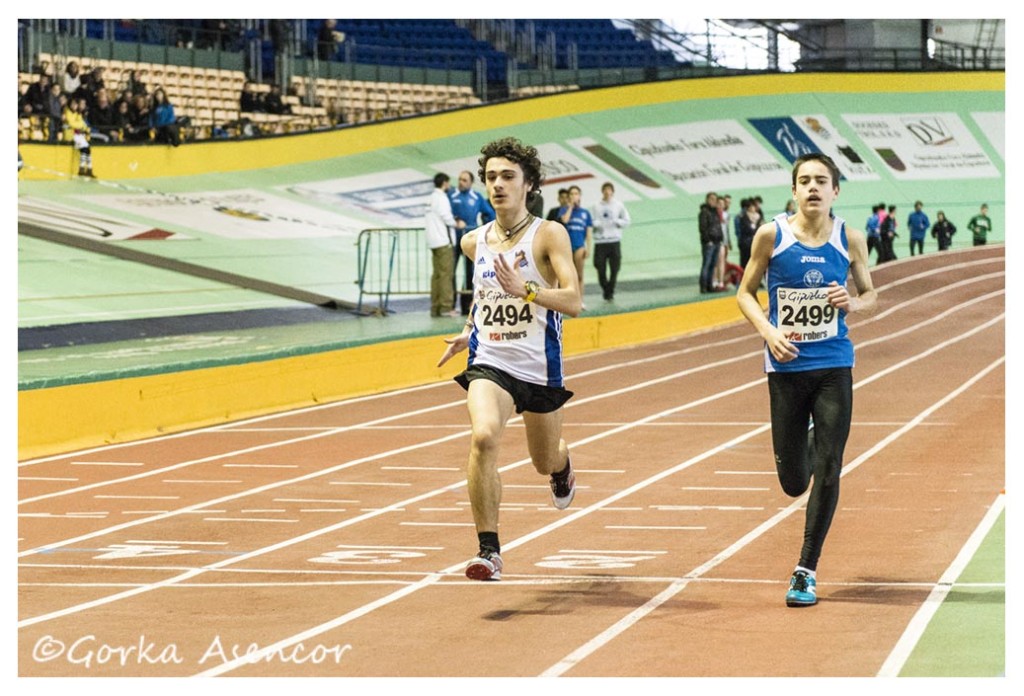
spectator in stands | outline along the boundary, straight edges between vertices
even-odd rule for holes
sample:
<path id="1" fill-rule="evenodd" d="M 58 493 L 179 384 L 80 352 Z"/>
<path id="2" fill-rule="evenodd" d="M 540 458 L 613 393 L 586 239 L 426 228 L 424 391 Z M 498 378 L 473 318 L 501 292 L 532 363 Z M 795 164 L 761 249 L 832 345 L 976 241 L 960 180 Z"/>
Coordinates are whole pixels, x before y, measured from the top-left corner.
<path id="1" fill-rule="evenodd" d="M 69 99 L 75 94 L 81 85 L 80 65 L 75 61 L 69 61 L 66 67 L 64 75 L 62 77 L 62 89 Z"/>
<path id="2" fill-rule="evenodd" d="M 249 113 L 254 112 L 264 112 L 264 107 L 260 97 L 253 89 L 252 82 L 244 82 L 240 98 L 240 111 Z"/>
<path id="3" fill-rule="evenodd" d="M 79 165 L 78 176 L 93 178 L 90 141 L 90 129 L 85 119 L 83 111 L 86 103 L 84 99 L 70 99 L 64 110 L 63 117 L 66 141 L 70 141 L 79 154 Z"/>
<path id="4" fill-rule="evenodd" d="M 454 236 L 452 230 L 456 225 L 447 191 L 449 187 L 450 177 L 440 172 L 434 176 L 434 187 L 429 200 L 425 223 L 425 234 L 427 244 L 432 256 L 431 295 L 431 317 L 458 316 L 461 311 L 454 309 L 454 285 L 453 248 Z"/>
<path id="5" fill-rule="evenodd" d="M 148 96 L 148 89 L 140 72 L 135 70 L 130 70 L 127 81 L 126 88 L 132 98 L 133 98 L 139 95 Z"/>
<path id="6" fill-rule="evenodd" d="M 28 97 L 28 92 L 31 85 L 22 84 L 19 87 L 18 108 L 19 118 L 29 117 L 33 115 L 33 106 Z"/>
<path id="7" fill-rule="evenodd" d="M 105 88 L 101 88 L 95 95 L 95 102 L 89 111 L 89 122 L 93 138 L 99 140 L 103 139 L 117 141 L 121 138 L 116 119 L 116 112 Z"/>
<path id="8" fill-rule="evenodd" d="M 25 101 L 30 104 L 34 114 L 40 115 L 44 115 L 48 112 L 49 98 L 51 79 L 49 75 L 45 73 L 40 73 L 37 80 L 29 85 L 24 97 Z"/>
<path id="9" fill-rule="evenodd" d="M 150 107 L 147 98 L 143 95 L 135 95 L 132 99 L 131 106 L 129 110 L 129 121 L 127 126 L 124 130 L 124 140 L 132 142 L 147 142 L 150 138 Z"/>
<path id="10" fill-rule="evenodd" d="M 180 144 L 180 137 L 179 128 L 173 107 L 162 88 L 158 88 L 153 92 L 152 105 L 149 116 L 149 126 L 155 131 L 154 141 L 169 144 L 176 147 Z"/>
<path id="11" fill-rule="evenodd" d="M 333 60 L 336 55 L 338 49 L 338 45 L 343 41 L 345 37 L 344 33 L 336 30 L 337 19 L 326 19 L 318 32 L 317 41 L 317 57 L 322 61 L 328 61 Z"/>
<path id="12" fill-rule="evenodd" d="M 293 54 L 291 47 L 292 24 L 291 20 L 285 19 L 270 19 L 268 25 L 268 29 L 271 41 L 274 47 L 275 54 L 284 55 L 289 55 Z"/>
<path id="13" fill-rule="evenodd" d="M 217 48 L 221 50 L 233 50 L 238 28 L 233 20 L 221 19 L 203 19 L 200 43 L 200 48 Z"/>
<path id="14" fill-rule="evenodd" d="M 57 142 L 62 129 L 63 117 L 63 112 L 67 101 L 60 84 L 55 82 L 51 85 L 45 113 L 48 118 L 48 142 Z"/>
<path id="15" fill-rule="evenodd" d="M 105 70 L 103 66 L 97 66 L 91 71 L 83 76 L 80 91 L 83 93 L 79 96 L 85 96 L 89 101 L 90 107 L 95 105 L 97 93 L 105 88 L 104 74 Z"/>
<path id="16" fill-rule="evenodd" d="M 116 129 L 116 140 L 121 141 L 130 140 L 128 134 L 132 126 L 132 109 L 131 102 L 126 99 L 119 99 L 114 105 L 114 125 Z"/>
<path id="17" fill-rule="evenodd" d="M 272 83 L 270 91 L 264 99 L 263 104 L 267 114 L 284 115 L 291 113 L 291 107 L 283 101 L 280 85 Z"/>

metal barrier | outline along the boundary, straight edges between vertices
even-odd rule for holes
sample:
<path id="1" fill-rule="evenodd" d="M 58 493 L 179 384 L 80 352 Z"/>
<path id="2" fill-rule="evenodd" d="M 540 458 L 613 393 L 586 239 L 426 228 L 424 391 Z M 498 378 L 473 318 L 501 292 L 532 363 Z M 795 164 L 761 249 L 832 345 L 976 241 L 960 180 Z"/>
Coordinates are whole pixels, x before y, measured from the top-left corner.
<path id="1" fill-rule="evenodd" d="M 432 269 L 431 255 L 425 240 L 425 230 L 421 228 L 376 228 L 362 230 L 357 240 L 358 273 L 356 282 L 359 288 L 359 299 L 355 312 L 365 314 L 374 313 L 381 316 L 389 311 L 389 303 L 391 295 L 429 295 Z M 363 310 L 364 295 L 378 295 L 378 307 L 372 311 Z"/>

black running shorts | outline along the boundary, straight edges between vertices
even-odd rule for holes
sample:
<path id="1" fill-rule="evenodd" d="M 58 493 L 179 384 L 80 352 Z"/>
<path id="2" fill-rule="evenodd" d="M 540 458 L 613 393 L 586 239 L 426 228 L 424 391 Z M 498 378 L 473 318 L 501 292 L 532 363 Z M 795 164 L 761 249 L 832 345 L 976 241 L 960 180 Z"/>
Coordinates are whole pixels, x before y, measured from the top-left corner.
<path id="1" fill-rule="evenodd" d="M 497 368 L 478 364 L 470 366 L 463 372 L 455 376 L 454 380 L 464 388 L 468 390 L 470 382 L 476 379 L 487 379 L 497 384 L 513 397 L 516 413 L 527 411 L 535 413 L 547 413 L 555 411 L 560 408 L 573 396 L 573 392 L 561 387 L 552 387 L 523 381 Z"/>

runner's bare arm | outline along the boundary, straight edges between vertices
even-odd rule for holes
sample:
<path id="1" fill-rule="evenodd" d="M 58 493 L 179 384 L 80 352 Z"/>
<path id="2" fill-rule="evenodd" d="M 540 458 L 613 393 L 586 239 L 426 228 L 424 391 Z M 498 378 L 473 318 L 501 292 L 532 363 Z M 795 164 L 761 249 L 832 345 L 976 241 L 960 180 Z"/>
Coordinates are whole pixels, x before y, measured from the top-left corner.
<path id="1" fill-rule="evenodd" d="M 850 272 L 857 291 L 857 297 L 850 297 L 846 287 L 837 283 L 831 284 L 829 288 L 829 302 L 834 306 L 847 312 L 872 313 L 877 307 L 877 292 L 873 286 L 868 265 L 868 253 L 865 235 L 856 229 L 846 228 L 850 258 Z"/>
<path id="2" fill-rule="evenodd" d="M 783 332 L 769 322 L 764 309 L 758 300 L 757 293 L 770 261 L 776 233 L 774 223 L 769 223 L 761 226 L 755 234 L 751 247 L 751 256 L 743 275 L 737 295 L 737 302 L 742 313 L 763 338 L 775 359 L 781 362 L 787 362 L 797 357 L 799 353 L 798 348 L 786 338 Z"/>

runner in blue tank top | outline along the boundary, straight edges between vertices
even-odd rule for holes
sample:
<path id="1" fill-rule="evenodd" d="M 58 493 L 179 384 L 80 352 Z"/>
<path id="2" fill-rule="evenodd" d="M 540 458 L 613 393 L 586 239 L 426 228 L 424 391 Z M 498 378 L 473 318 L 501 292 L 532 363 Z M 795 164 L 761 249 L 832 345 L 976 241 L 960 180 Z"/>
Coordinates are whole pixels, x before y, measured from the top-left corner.
<path id="1" fill-rule="evenodd" d="M 802 495 L 814 478 L 807 504 L 803 547 L 785 599 L 788 606 L 808 606 L 816 603 L 816 571 L 820 554 L 837 506 L 843 455 L 852 417 L 852 388 L 853 346 L 847 334 L 846 315 L 850 312 L 873 312 L 878 302 L 868 267 L 868 254 L 865 236 L 830 213 L 839 193 L 840 171 L 827 155 L 815 153 L 798 158 L 793 167 L 792 190 L 798 212 L 790 218 L 783 214 L 759 228 L 753 240 L 751 255 L 738 291 L 739 308 L 765 341 L 765 370 L 768 376 L 774 456 L 782 489 L 793 498 Z M 757 296 L 758 288 L 767 274 L 769 311 L 765 314 Z M 858 293 L 851 297 L 846 288 L 847 276 L 851 277 Z"/>

